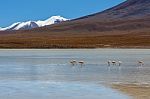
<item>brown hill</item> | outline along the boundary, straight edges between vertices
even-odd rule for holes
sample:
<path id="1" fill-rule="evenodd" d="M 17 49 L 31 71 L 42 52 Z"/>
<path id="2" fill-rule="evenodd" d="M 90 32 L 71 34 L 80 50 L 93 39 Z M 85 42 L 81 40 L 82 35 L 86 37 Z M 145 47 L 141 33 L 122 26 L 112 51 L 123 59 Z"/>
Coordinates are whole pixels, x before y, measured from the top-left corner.
<path id="1" fill-rule="evenodd" d="M 150 0 L 127 0 L 127 1 L 120 4 L 119 5 L 99 13 L 94 14 L 86 16 L 66 22 L 45 27 L 41 28 L 31 29 L 33 30 L 15 31 L 9 31 L 1 32 L 0 39 L 0 47 L 3 48 L 87 48 L 108 47 L 145 47 L 150 48 L 150 16 L 149 18 L 150 12 Z"/>

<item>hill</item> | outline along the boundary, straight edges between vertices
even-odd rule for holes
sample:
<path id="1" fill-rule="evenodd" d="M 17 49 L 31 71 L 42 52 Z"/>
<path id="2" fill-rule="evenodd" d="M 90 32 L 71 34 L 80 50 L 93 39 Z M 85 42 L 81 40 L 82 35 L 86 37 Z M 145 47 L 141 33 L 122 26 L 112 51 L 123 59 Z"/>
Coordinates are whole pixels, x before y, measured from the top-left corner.
<path id="1" fill-rule="evenodd" d="M 100 48 L 105 47 L 118 48 L 150 48 L 150 16 L 149 18 L 150 12 L 150 0 L 128 0 L 114 7 L 101 12 L 79 18 L 69 21 L 56 24 L 40 28 L 36 28 L 31 30 L 11 31 L 10 32 L 6 31 L 5 32 L 1 32 L 0 39 L 0 47 L 3 48 Z"/>

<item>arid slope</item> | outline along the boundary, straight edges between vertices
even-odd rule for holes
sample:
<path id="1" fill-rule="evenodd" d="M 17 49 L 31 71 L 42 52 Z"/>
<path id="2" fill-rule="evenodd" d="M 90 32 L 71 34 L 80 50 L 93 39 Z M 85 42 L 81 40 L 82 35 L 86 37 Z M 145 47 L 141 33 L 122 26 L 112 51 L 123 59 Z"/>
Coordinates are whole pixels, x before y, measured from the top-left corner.
<path id="1" fill-rule="evenodd" d="M 128 48 L 150 48 L 150 16 L 149 18 L 150 12 L 150 0 L 126 0 L 128 1 L 122 3 L 119 5 L 99 13 L 93 14 L 69 21 L 45 27 L 33 29 L 32 30 L 12 31 L 8 31 L 0 32 L 0 48 L 91 48 L 110 47 L 117 48 L 115 47 Z"/>

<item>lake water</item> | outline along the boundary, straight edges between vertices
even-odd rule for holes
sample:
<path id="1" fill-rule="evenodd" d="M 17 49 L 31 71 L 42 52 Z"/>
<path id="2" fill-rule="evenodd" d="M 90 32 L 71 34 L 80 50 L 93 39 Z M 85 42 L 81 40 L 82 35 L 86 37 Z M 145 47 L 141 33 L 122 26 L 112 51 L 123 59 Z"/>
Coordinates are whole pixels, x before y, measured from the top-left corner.
<path id="1" fill-rule="evenodd" d="M 27 50 L 0 50 L 0 99 L 48 99 L 48 98 L 53 99 L 84 99 L 82 98 L 91 99 L 126 99 L 131 98 L 123 94 L 102 85 L 116 83 L 131 83 L 146 84 L 150 84 L 150 49 L 62 49 L 40 50 Z M 120 60 L 124 63 L 119 67 L 118 65 L 114 66 L 108 66 L 107 61 L 109 60 Z M 86 63 L 82 66 L 79 64 L 73 66 L 70 64 L 70 60 L 76 60 L 78 61 L 82 60 Z M 144 61 L 144 65 L 140 66 L 137 62 L 139 60 Z"/>

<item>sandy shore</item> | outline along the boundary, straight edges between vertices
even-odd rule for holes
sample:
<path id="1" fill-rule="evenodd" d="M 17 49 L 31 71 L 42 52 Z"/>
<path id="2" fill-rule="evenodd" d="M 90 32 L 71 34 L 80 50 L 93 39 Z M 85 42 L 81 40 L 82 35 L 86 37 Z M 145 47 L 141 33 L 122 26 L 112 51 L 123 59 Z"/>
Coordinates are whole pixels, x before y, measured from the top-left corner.
<path id="1" fill-rule="evenodd" d="M 124 93 L 128 95 L 133 97 L 133 99 L 150 99 L 150 85 L 144 84 L 144 85 L 130 84 L 116 84 L 112 85 L 112 88 L 116 89 L 123 92 Z"/>

